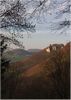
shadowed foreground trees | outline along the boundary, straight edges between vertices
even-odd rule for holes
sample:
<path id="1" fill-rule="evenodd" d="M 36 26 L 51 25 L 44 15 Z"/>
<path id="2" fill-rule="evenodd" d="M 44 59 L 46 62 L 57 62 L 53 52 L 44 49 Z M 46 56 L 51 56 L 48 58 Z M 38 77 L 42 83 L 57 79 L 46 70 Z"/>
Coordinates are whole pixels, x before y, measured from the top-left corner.
<path id="1" fill-rule="evenodd" d="M 7 44 L 5 44 L 5 38 L 3 37 L 1 37 L 0 47 L 0 51 L 1 55 L 0 54 L 1 58 L 1 81 L 3 77 L 4 79 L 4 73 L 7 69 L 9 66 L 9 64 L 10 60 L 9 60 L 4 57 L 4 53 L 7 48 Z"/>
<path id="2" fill-rule="evenodd" d="M 6 72 L 5 75 L 6 75 L 5 78 L 3 85 L 4 92 L 3 90 L 2 94 L 2 98 L 69 98 L 69 66 L 70 68 L 69 61 L 69 52 L 66 48 L 66 52 L 64 51 L 62 51 L 63 52 L 61 55 L 61 50 L 50 54 L 51 59 L 47 63 L 47 65 L 44 64 L 47 70 L 43 70 L 43 73 L 45 74 L 40 74 L 40 76 L 35 78 L 33 77 L 28 78 L 24 77 L 22 80 L 20 73 L 21 74 L 17 69 L 11 70 L 8 71 L 10 72 Z M 37 18 L 38 16 L 40 20 L 40 18 L 39 15 L 45 11 L 45 13 L 50 11 L 52 15 L 53 11 L 53 10 L 58 9 L 58 5 L 59 5 L 59 9 L 57 13 L 56 11 L 56 16 L 57 14 L 60 20 L 61 17 L 59 15 L 64 15 L 64 13 L 67 14 L 71 12 L 70 10 L 71 4 L 70 0 L 65 0 L 62 4 L 58 4 L 57 0 L 23 0 L 26 2 L 21 2 L 21 0 L 0 0 L 0 29 L 6 31 L 10 33 L 8 34 L 0 34 L 1 35 L 2 35 L 6 38 L 4 39 L 10 41 L 8 42 L 12 42 L 15 44 L 19 46 L 22 46 L 19 41 L 18 39 L 19 37 L 22 38 L 23 36 L 22 32 L 27 31 L 31 31 L 31 32 L 35 30 L 35 25 L 31 24 L 34 22 L 32 20 Z M 59 30 L 63 29 L 64 33 L 66 28 L 67 29 L 71 26 L 71 22 L 70 19 L 66 18 L 66 19 L 62 21 L 62 20 L 56 23 L 56 26 L 53 25 L 52 27 L 54 30 L 54 28 L 58 30 L 59 28 Z M 50 74 L 51 75 L 47 76 L 47 71 L 49 67 L 54 69 L 52 72 L 50 69 Z M 5 45 L 1 50 L 2 50 L 2 53 L 7 46 L 8 45 Z M 5 60 L 6 59 L 2 59 L 2 64 L 4 64 Z M 30 6 L 31 5 L 33 6 L 33 11 L 30 8 Z M 29 84 L 30 80 L 32 82 Z M 44 78 L 46 75 L 46 79 Z M 29 9 L 27 9 L 28 7 L 29 7 Z M 61 8 L 64 7 L 63 9 Z M 2 42 L 4 41 L 3 39 Z M 30 12 L 31 10 L 32 12 Z M 49 76 L 49 80 L 48 78 Z M 8 65 L 8 62 L 7 63 Z M 18 78 L 19 77 L 21 78 Z"/>
<path id="3" fill-rule="evenodd" d="M 5 77 L 4 79 L 5 75 L 4 75 L 7 70 L 8 70 L 9 66 L 10 60 L 5 57 L 4 54 L 4 53 L 7 48 L 7 44 L 5 42 L 5 38 L 3 37 L 1 37 L 0 46 L 0 54 L 1 62 L 0 60 L 1 64 L 1 74 L 0 72 L 1 76 L 1 93 L 3 93 L 3 83 L 4 85 L 3 81 L 6 82 L 4 81 Z"/>
<path id="4" fill-rule="evenodd" d="M 21 66 L 24 67 L 25 67 L 25 66 L 21 64 L 20 68 L 19 69 L 18 71 L 17 65 L 13 67 L 12 65 L 10 70 L 9 68 L 9 72 L 5 73 L 6 77 L 4 78 L 6 78 L 4 86 L 5 91 L 4 92 L 2 95 L 2 98 L 9 98 L 24 99 L 22 98 L 29 99 L 69 99 L 70 97 L 70 45 L 69 43 L 60 50 L 56 51 L 52 51 L 49 56 L 49 59 L 47 56 L 46 60 L 43 63 L 39 64 L 39 66 L 40 70 L 42 66 L 43 69 L 42 72 L 36 73 L 36 74 L 32 74 L 32 76 L 28 76 L 28 78 L 25 74 L 25 70 L 24 72 L 21 68 Z M 33 72 L 34 73 L 34 70 L 32 70 Z M 26 72 L 28 70 L 27 68 Z"/>
<path id="5" fill-rule="evenodd" d="M 61 99 L 67 98 L 66 99 L 70 98 L 70 52 L 69 47 L 70 49 L 70 44 L 67 44 L 64 49 L 64 51 L 62 50 L 63 51 L 59 51 L 55 53 L 54 52 L 54 57 L 51 58 L 51 62 L 53 62 L 53 65 L 51 65 L 56 67 L 56 70 L 51 73 L 51 80 L 53 81 L 53 85 L 57 93 Z"/>

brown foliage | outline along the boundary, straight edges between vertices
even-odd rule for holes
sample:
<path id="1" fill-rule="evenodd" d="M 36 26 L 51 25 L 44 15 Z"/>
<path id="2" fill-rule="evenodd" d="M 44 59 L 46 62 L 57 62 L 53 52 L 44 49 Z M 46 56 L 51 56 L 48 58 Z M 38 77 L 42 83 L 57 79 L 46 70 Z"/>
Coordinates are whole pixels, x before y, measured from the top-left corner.
<path id="1" fill-rule="evenodd" d="M 42 56 L 38 57 L 37 58 L 38 54 L 36 54 L 30 59 L 28 58 L 25 62 L 25 66 L 23 62 L 22 63 L 20 66 L 12 67 L 11 65 L 11 69 L 10 71 L 12 72 L 7 72 L 6 74 L 6 78 L 5 83 L 7 84 L 4 84 L 4 93 L 2 94 L 2 98 L 10 98 L 14 99 L 12 98 L 21 99 L 25 98 L 28 99 L 44 99 L 42 98 L 47 99 L 69 99 L 70 97 L 70 47 L 68 43 L 64 48 L 55 52 L 54 51 L 50 53 L 49 57 L 47 56 L 48 57 Z M 37 62 L 32 65 L 33 66 L 29 65 L 31 66 L 29 67 L 25 70 L 21 69 L 27 65 L 27 61 L 29 62 L 28 64 L 33 62 L 34 59 L 35 62 Z M 42 60 L 37 60 L 41 57 Z M 45 57 L 45 61 L 44 59 Z"/>

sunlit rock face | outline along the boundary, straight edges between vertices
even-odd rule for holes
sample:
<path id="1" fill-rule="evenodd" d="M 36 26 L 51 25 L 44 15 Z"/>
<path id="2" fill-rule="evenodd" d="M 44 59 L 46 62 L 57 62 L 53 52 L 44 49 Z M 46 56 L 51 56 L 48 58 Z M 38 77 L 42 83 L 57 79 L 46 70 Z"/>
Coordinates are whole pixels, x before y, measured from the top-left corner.
<path id="1" fill-rule="evenodd" d="M 48 48 L 47 47 L 46 52 L 49 52 L 50 54 L 50 48 Z"/>

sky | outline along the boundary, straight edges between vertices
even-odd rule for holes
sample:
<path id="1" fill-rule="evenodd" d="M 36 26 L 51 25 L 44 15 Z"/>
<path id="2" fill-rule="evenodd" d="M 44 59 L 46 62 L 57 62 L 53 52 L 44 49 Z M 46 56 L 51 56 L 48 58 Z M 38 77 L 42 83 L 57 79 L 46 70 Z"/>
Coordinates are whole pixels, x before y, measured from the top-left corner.
<path id="1" fill-rule="evenodd" d="M 58 11 L 59 8 L 61 12 L 66 6 L 67 5 L 66 2 L 63 1 L 66 1 L 64 0 L 59 0 L 60 3 L 62 2 L 65 2 L 63 3 L 61 4 L 63 5 L 60 4 L 54 12 L 53 10 L 52 13 L 52 14 L 47 13 L 47 15 L 46 13 L 43 18 L 43 15 L 41 15 L 41 19 L 37 22 L 36 27 L 36 32 L 32 33 L 30 33 L 29 39 L 26 33 L 24 36 L 23 43 L 23 44 L 25 47 L 25 49 L 29 49 L 34 48 L 42 49 L 47 47 L 51 44 L 57 43 L 61 43 L 65 44 L 71 40 L 71 36 L 70 35 L 71 31 L 71 27 L 65 30 L 66 29 L 63 29 L 64 31 L 62 35 L 60 30 L 51 30 L 50 26 L 51 28 L 51 25 L 55 26 L 52 24 L 54 21 L 54 25 L 56 21 L 60 21 L 65 19 L 65 18 L 69 19 L 70 18 L 70 14 L 64 14 L 63 16 L 59 16 L 59 19 L 56 19 L 55 16 L 57 15 L 53 14 Z"/>
<path id="2" fill-rule="evenodd" d="M 43 14 L 42 13 L 41 18 L 38 22 L 37 20 L 36 31 L 35 33 L 30 33 L 30 37 L 28 38 L 27 34 L 24 35 L 23 44 L 25 47 L 25 49 L 37 48 L 42 49 L 50 45 L 50 44 L 59 43 L 64 43 L 65 44 L 70 41 L 70 28 L 66 30 L 67 32 L 66 34 L 65 31 L 62 35 L 60 32 L 61 31 L 55 31 L 57 30 L 53 31 L 55 30 L 51 30 L 50 25 L 52 22 L 59 21 L 55 19 L 55 12 L 59 13 L 58 10 L 62 11 L 62 10 L 66 8 L 67 4 L 67 1 L 65 0 L 58 0 L 56 1 L 60 3 L 61 4 L 57 5 L 57 9 L 53 11 L 51 10 L 47 11 L 53 14 L 46 13 L 48 14 L 43 13 L 45 14 L 43 18 Z M 64 14 L 63 16 L 59 16 L 60 18 L 59 19 L 60 21 L 66 18 L 69 19 L 70 18 L 70 14 L 65 14 L 67 15 Z M 51 0 L 48 0 L 48 3 L 51 3 L 49 1 Z"/>
<path id="3" fill-rule="evenodd" d="M 53 33 L 47 30 L 41 30 L 41 27 L 40 30 L 34 33 L 31 33 L 29 38 L 27 34 L 25 36 L 24 34 L 24 39 L 22 40 L 23 42 L 24 47 L 25 45 L 25 49 L 32 49 L 30 48 L 34 49 L 32 48 L 36 49 L 34 48 L 41 49 L 48 47 L 50 44 L 58 43 L 62 43 L 67 44 L 65 43 L 69 42 L 70 38 L 70 36 L 71 35 L 67 34 L 62 33 L 64 34 L 57 33 Z"/>
<path id="4" fill-rule="evenodd" d="M 64 15 L 66 14 L 62 15 L 64 16 L 59 16 L 59 19 L 57 19 L 56 20 L 55 15 L 56 17 L 55 12 L 59 13 L 58 10 L 60 10 L 60 14 L 62 10 L 65 9 L 66 5 L 67 5 L 67 1 L 65 0 L 57 0 L 59 3 L 60 1 L 60 3 L 54 11 L 54 9 L 48 10 L 48 13 L 44 13 L 44 17 L 42 13 L 39 21 L 38 19 L 36 22 L 36 26 L 35 29 L 36 27 L 36 32 L 31 33 L 33 32 L 31 32 L 27 34 L 27 32 L 23 32 L 24 38 L 20 40 L 23 44 L 26 50 L 27 49 L 42 49 L 47 47 L 51 44 L 58 43 L 64 43 L 65 44 L 70 41 L 71 37 L 70 39 L 71 35 L 70 37 L 71 29 L 65 30 L 68 32 L 66 33 L 64 32 L 63 34 L 59 34 L 61 33 L 60 30 L 51 30 L 50 26 L 53 25 L 54 26 L 55 22 L 60 20 L 60 21 L 66 18 L 68 19 L 70 16 L 69 14 Z M 51 0 L 48 0 L 48 5 L 50 2 L 49 1 Z M 12 45 L 12 47 L 16 48 L 15 47 L 15 46 Z M 28 11 L 30 12 L 32 8 Z M 35 23 L 35 18 L 34 21 Z M 62 5 L 61 3 L 62 1 Z M 54 24 L 52 24 L 53 22 Z"/>

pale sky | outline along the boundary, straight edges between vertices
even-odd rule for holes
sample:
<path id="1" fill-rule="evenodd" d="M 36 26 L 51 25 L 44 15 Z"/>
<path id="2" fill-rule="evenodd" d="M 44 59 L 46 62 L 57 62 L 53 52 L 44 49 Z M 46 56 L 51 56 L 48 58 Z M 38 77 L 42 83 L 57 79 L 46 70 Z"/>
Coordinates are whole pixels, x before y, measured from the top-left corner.
<path id="1" fill-rule="evenodd" d="M 25 49 L 37 48 L 41 49 L 40 48 L 42 49 L 50 45 L 50 44 L 57 43 L 62 43 L 67 44 L 65 43 L 69 42 L 70 38 L 71 39 L 69 34 L 68 33 L 66 34 L 62 33 L 64 34 L 55 33 L 51 33 L 49 30 L 49 32 L 46 30 L 42 30 L 44 31 L 38 31 L 34 33 L 31 33 L 31 36 L 28 38 L 27 34 L 24 35 L 24 39 L 22 40 L 23 42 L 24 47 L 25 45 Z"/>
<path id="2" fill-rule="evenodd" d="M 56 17 L 55 12 L 59 13 L 58 10 L 62 11 L 67 5 L 67 1 L 65 0 L 56 0 L 61 3 L 60 4 L 56 6 L 58 7 L 53 11 L 54 10 L 49 10 L 47 14 L 45 12 L 43 17 L 43 15 L 41 15 L 40 20 L 37 20 L 36 23 L 36 32 L 30 33 L 29 32 L 29 37 L 26 32 L 23 32 L 24 36 L 24 38 L 20 40 L 23 44 L 25 47 L 25 49 L 29 49 L 33 48 L 42 49 L 50 45 L 50 44 L 57 43 L 64 43 L 65 44 L 70 41 L 71 37 L 70 35 L 71 31 L 71 27 L 68 29 L 66 35 L 65 33 L 61 34 L 60 35 L 60 31 L 54 31 L 52 30 L 51 32 L 50 28 L 50 24 L 52 23 L 56 23 L 55 22 L 59 20 L 57 19 L 56 21 L 55 15 Z M 70 17 L 70 14 L 64 14 L 64 16 L 60 16 L 59 18 L 60 22 L 61 20 L 66 18 L 69 19 L 70 19 L 71 15 Z M 48 5 L 50 2 L 50 0 L 48 0 Z M 30 11 L 33 9 L 31 8 L 29 11 Z M 35 23 L 35 20 L 34 21 Z"/>
<path id="3" fill-rule="evenodd" d="M 66 0 L 57 0 L 64 3 L 61 3 L 63 4 L 58 5 L 57 10 L 53 11 L 53 14 L 52 15 L 48 14 L 45 14 L 44 18 L 42 14 L 41 20 L 39 20 L 36 26 L 36 32 L 35 33 L 31 33 L 31 35 L 28 39 L 27 36 L 28 38 L 27 34 L 25 35 L 24 36 L 23 43 L 26 49 L 36 48 L 40 48 L 38 49 L 42 48 L 42 49 L 50 45 L 50 44 L 57 43 L 64 43 L 65 44 L 71 40 L 71 36 L 70 35 L 71 31 L 71 27 L 68 29 L 66 29 L 66 33 L 64 28 L 64 33 L 62 34 L 60 34 L 61 31 L 60 30 L 56 31 L 57 30 L 53 31 L 53 29 L 51 32 L 50 25 L 52 22 L 56 23 L 54 22 L 58 21 L 58 18 L 56 21 L 54 12 L 57 11 L 57 13 L 59 8 L 61 12 L 66 6 L 68 4 L 64 1 Z M 59 21 L 60 21 L 66 18 L 69 19 L 71 18 L 70 14 L 65 14 L 62 16 L 60 16 Z"/>

